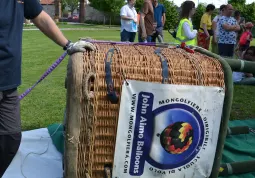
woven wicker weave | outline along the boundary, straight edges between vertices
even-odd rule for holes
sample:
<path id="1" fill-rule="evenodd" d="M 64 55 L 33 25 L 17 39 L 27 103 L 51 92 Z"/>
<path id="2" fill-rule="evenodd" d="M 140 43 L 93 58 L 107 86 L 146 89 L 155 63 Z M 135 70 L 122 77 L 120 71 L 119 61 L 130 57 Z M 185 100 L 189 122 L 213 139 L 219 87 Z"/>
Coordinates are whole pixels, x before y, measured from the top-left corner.
<path id="1" fill-rule="evenodd" d="M 69 61 L 67 96 L 67 119 L 65 165 L 65 173 L 66 177 L 75 178 L 82 178 L 86 177 L 97 178 L 103 178 L 105 165 L 113 165 L 116 133 L 119 113 L 119 104 L 113 104 L 106 98 L 107 92 L 105 78 L 105 56 L 109 49 L 113 48 L 117 49 L 114 54 L 111 68 L 114 85 L 115 90 L 120 94 L 122 85 L 125 78 L 150 82 L 162 83 L 162 71 L 160 57 L 153 52 L 157 49 L 152 46 L 132 45 L 128 45 L 117 44 L 119 45 L 94 43 L 98 49 L 94 52 L 78 53 L 73 55 Z M 189 53 L 182 49 L 174 48 L 166 48 L 162 49 L 162 53 L 167 60 L 169 72 L 169 84 L 201 85 L 202 86 L 217 86 L 224 87 L 224 73 L 221 65 L 219 61 L 213 58 L 197 52 L 193 54 Z"/>

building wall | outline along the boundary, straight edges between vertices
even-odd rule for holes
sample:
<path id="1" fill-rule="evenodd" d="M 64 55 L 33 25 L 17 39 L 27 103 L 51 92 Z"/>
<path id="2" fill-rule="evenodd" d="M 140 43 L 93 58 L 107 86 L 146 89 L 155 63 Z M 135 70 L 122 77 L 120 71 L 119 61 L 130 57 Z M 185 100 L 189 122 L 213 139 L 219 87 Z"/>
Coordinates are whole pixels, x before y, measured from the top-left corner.
<path id="1" fill-rule="evenodd" d="M 88 5 L 86 5 L 85 8 L 85 20 L 88 21 L 93 21 L 104 23 L 102 22 L 108 23 L 110 19 L 110 17 L 102 12 L 99 11 Z M 119 16 L 117 16 L 114 18 L 116 22 L 117 21 L 119 20 Z"/>
<path id="2" fill-rule="evenodd" d="M 42 5 L 45 12 L 47 12 L 53 19 L 55 15 L 55 6 L 53 5 Z"/>

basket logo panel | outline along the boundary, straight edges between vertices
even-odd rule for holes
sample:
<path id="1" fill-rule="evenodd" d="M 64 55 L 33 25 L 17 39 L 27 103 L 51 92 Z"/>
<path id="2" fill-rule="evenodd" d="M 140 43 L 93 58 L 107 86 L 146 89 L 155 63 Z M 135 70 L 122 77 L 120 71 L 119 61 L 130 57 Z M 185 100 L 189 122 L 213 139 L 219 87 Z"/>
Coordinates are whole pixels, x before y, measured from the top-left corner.
<path id="1" fill-rule="evenodd" d="M 177 178 L 185 175 L 189 178 L 189 172 L 193 172 L 202 162 L 202 164 L 211 157 L 211 163 L 206 165 L 208 166 L 210 171 L 215 153 L 216 145 L 210 145 L 209 141 L 213 134 L 210 131 L 208 119 L 203 113 L 203 111 L 209 111 L 203 108 L 197 103 L 191 99 L 187 99 L 184 97 L 171 97 L 169 98 L 159 93 L 151 92 L 139 89 L 137 93 L 129 94 L 131 110 L 125 112 L 130 113 L 127 119 L 128 130 L 122 129 L 124 128 L 121 121 L 124 121 L 124 117 L 120 117 L 118 128 L 118 132 L 115 156 L 115 167 L 113 171 L 114 177 L 144 177 L 148 178 L 153 177 L 170 177 L 175 177 Z M 118 142 L 120 128 L 122 133 L 127 131 L 127 142 Z M 197 176 L 198 177 L 203 174 L 209 174 L 207 170 L 203 170 L 203 165 Z M 125 156 L 121 155 L 118 149 L 118 144 L 123 144 L 123 153 Z M 128 102 L 125 98 L 125 106 Z M 210 154 L 209 158 L 204 156 Z M 125 164 L 119 164 L 116 162 L 123 163 Z M 126 92 L 124 88 L 122 92 Z M 213 139 L 217 141 L 217 137 Z"/>

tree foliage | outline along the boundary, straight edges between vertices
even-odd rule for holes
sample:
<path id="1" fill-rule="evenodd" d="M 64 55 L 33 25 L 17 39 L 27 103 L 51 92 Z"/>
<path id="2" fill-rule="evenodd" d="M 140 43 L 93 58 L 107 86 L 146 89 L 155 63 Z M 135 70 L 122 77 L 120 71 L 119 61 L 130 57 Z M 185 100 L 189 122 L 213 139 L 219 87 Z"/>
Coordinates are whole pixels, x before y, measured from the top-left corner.
<path id="1" fill-rule="evenodd" d="M 244 0 L 230 0 L 229 3 L 233 5 L 234 9 L 239 11 L 241 12 L 241 16 L 244 17 L 246 22 L 250 21 L 251 22 L 255 22 L 255 4 L 254 2 L 250 4 L 245 4 L 246 1 Z"/>
<path id="2" fill-rule="evenodd" d="M 73 14 L 74 10 L 78 9 L 79 5 L 79 0 L 62 0 L 62 9 L 65 9 L 63 8 L 68 7 L 70 10 L 71 14 Z"/>
<path id="3" fill-rule="evenodd" d="M 166 10 L 166 18 L 165 29 L 175 29 L 177 27 L 179 20 L 179 14 L 177 10 L 178 9 L 177 6 L 174 5 L 173 1 L 163 0 L 159 0 L 160 3 L 163 4 Z"/>
<path id="4" fill-rule="evenodd" d="M 135 7 L 137 12 L 140 12 L 141 9 L 143 4 L 144 0 L 136 0 L 136 2 Z"/>
<path id="5" fill-rule="evenodd" d="M 201 3 L 197 6 L 196 11 L 192 19 L 192 24 L 193 22 L 194 29 L 199 29 L 200 27 L 200 22 L 202 17 L 205 12 L 206 8 L 206 5 Z"/>
<path id="6" fill-rule="evenodd" d="M 97 0 L 89 0 L 90 4 L 90 6 L 98 10 L 108 14 L 111 15 L 115 15 L 119 14 L 121 8 L 125 3 L 125 1 L 123 0 L 99 0 L 101 1 Z"/>

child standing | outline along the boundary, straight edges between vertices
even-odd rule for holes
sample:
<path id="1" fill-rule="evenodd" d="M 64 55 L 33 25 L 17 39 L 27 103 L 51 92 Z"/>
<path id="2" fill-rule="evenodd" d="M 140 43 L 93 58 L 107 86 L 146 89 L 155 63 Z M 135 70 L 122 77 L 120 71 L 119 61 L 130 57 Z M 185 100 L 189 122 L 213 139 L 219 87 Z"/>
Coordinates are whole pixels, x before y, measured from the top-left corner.
<path id="1" fill-rule="evenodd" d="M 239 57 L 241 57 L 242 53 L 248 49 L 250 45 L 250 43 L 252 40 L 252 35 L 251 31 L 254 25 L 250 22 L 249 22 L 245 24 L 245 32 L 243 32 L 240 38 L 239 43 Z"/>

